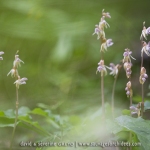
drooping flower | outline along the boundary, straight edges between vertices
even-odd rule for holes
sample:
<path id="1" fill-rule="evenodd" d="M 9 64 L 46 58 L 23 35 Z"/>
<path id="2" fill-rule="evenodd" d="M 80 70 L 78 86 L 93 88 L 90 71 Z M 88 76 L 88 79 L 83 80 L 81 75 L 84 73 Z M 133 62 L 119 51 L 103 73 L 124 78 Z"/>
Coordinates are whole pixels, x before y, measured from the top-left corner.
<path id="1" fill-rule="evenodd" d="M 102 52 L 107 51 L 107 48 L 113 45 L 112 39 L 106 39 L 108 40 L 104 39 L 103 40 L 101 46 L 101 47 L 100 51 L 104 51 Z"/>
<path id="2" fill-rule="evenodd" d="M 140 37 L 140 40 L 143 40 L 144 37 L 147 41 L 147 37 L 150 33 L 150 27 L 146 28 L 144 25 L 145 25 L 145 22 L 143 22 L 143 29 Z"/>
<path id="3" fill-rule="evenodd" d="M 132 63 L 128 62 L 125 62 L 124 65 L 124 70 L 125 68 L 127 78 L 130 78 L 132 71 L 131 72 Z"/>
<path id="4" fill-rule="evenodd" d="M 99 25 L 95 25 L 95 30 L 93 34 L 93 35 L 96 34 L 97 34 L 97 39 L 100 39 L 101 36 L 105 37 L 105 32 L 99 28 Z"/>
<path id="5" fill-rule="evenodd" d="M 10 73 L 12 77 L 18 77 L 18 73 L 17 69 L 13 69 L 15 68 L 11 69 L 9 73 L 8 72 L 7 77 Z"/>
<path id="6" fill-rule="evenodd" d="M 110 13 L 108 12 L 105 13 L 103 8 L 102 13 L 102 15 L 108 18 L 111 18 Z"/>
<path id="7" fill-rule="evenodd" d="M 107 71 L 105 65 L 104 64 L 104 60 L 100 60 L 100 63 L 99 61 L 96 73 L 99 72 L 101 72 L 101 76 L 106 75 L 107 75 Z"/>
<path id="8" fill-rule="evenodd" d="M 131 105 L 133 106 L 130 106 L 131 115 L 134 116 L 135 116 L 139 117 L 140 115 L 140 109 L 135 106 Z"/>
<path id="9" fill-rule="evenodd" d="M 148 45 L 145 41 L 141 42 L 143 43 L 143 47 L 141 51 L 141 56 L 143 56 L 143 52 L 145 52 L 147 56 L 150 56 L 150 42 L 149 40 Z"/>
<path id="10" fill-rule="evenodd" d="M 117 63 L 116 67 L 113 63 L 110 63 L 110 67 L 105 66 L 107 67 L 105 68 L 107 68 L 111 71 L 110 74 L 111 76 L 112 74 L 115 78 L 118 74 L 119 70 L 119 65 Z"/>
<path id="11" fill-rule="evenodd" d="M 137 60 L 131 56 L 132 52 L 133 51 L 129 51 L 131 50 L 127 48 L 126 50 L 125 48 L 125 52 L 123 54 L 124 58 L 123 59 L 123 63 L 128 62 L 132 63 L 131 62 L 131 58 L 135 60 Z"/>
<path id="12" fill-rule="evenodd" d="M 19 90 L 19 86 L 23 84 L 26 84 L 26 81 L 29 79 L 25 78 L 25 77 L 20 79 L 20 76 L 18 76 L 18 80 L 17 80 L 13 83 L 17 85 L 16 86 Z"/>
<path id="13" fill-rule="evenodd" d="M 13 63 L 13 66 L 16 68 L 18 68 L 18 66 L 21 66 L 21 63 L 25 63 L 19 58 L 19 55 L 15 55 L 15 59 Z"/>
<path id="14" fill-rule="evenodd" d="M 146 70 L 143 66 L 141 69 L 139 80 L 139 81 L 141 84 L 145 84 L 144 83 L 148 77 L 147 73 L 146 75 Z"/>
<path id="15" fill-rule="evenodd" d="M 3 57 L 1 55 L 5 54 L 4 53 L 3 51 L 0 51 L 0 60 L 3 60 Z"/>
<path id="16" fill-rule="evenodd" d="M 103 30 L 104 30 L 104 26 L 106 28 L 111 26 L 106 22 L 105 17 L 106 16 L 102 16 L 102 17 L 99 23 L 99 28 Z"/>
<path id="17" fill-rule="evenodd" d="M 132 97 L 133 93 L 132 94 L 131 82 L 130 81 L 126 84 L 126 88 L 125 89 L 127 97 Z"/>

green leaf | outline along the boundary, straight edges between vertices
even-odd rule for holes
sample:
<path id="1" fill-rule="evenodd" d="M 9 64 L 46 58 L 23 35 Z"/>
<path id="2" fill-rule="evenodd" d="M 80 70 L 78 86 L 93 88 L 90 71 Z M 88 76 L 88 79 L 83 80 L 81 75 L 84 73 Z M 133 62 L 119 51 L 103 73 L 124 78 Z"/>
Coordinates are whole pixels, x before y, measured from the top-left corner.
<path id="1" fill-rule="evenodd" d="M 5 111 L 4 112 L 6 117 L 11 118 L 15 118 L 15 114 L 13 109 L 9 109 Z"/>
<path id="2" fill-rule="evenodd" d="M 5 117 L 0 117 L 0 127 L 14 127 L 14 124 L 15 120 L 11 118 Z M 19 122 L 18 120 L 17 125 Z"/>
<path id="3" fill-rule="evenodd" d="M 60 127 L 55 121 L 50 118 L 47 118 L 47 122 L 49 122 L 54 128 L 59 129 L 60 129 Z"/>
<path id="4" fill-rule="evenodd" d="M 145 101 L 144 104 L 144 108 L 145 110 L 150 109 L 150 101 Z"/>
<path id="5" fill-rule="evenodd" d="M 130 131 L 134 132 L 137 136 L 139 140 L 141 143 L 141 145 L 144 150 L 148 150 L 150 146 L 150 121 L 145 120 L 141 118 L 133 118 L 129 116 L 121 116 L 117 118 L 116 119 L 117 123 L 121 126 L 129 130 Z"/>
<path id="6" fill-rule="evenodd" d="M 18 111 L 18 115 L 21 116 L 26 116 L 30 111 L 31 110 L 27 107 L 23 106 L 24 107 L 20 107 Z"/>
<path id="7" fill-rule="evenodd" d="M 2 111 L 0 111 L 0 117 L 3 116 L 5 116 L 5 113 Z"/>
<path id="8" fill-rule="evenodd" d="M 30 130 L 35 130 L 44 135 L 49 135 L 48 132 L 39 125 L 38 122 L 36 122 L 32 121 L 30 116 L 29 115 L 25 116 L 21 116 L 17 118 L 24 124 L 21 125 L 25 124 L 23 125 L 28 126 L 28 128 L 32 129 Z"/>
<path id="9" fill-rule="evenodd" d="M 40 108 L 36 108 L 30 112 L 33 114 L 39 115 L 47 117 L 48 115 L 49 114 Z"/>

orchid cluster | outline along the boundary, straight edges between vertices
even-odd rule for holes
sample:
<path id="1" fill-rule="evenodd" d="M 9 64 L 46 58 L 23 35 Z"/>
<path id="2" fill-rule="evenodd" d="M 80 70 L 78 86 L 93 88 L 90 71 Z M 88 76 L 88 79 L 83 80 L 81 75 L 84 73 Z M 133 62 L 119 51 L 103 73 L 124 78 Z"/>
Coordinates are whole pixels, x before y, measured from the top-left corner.
<path id="1" fill-rule="evenodd" d="M 108 50 L 106 49 L 114 44 L 113 43 L 112 39 L 107 39 L 105 33 L 104 29 L 110 27 L 108 23 L 106 22 L 105 18 L 111 18 L 110 13 L 106 12 L 105 13 L 103 8 L 102 12 L 102 16 L 100 20 L 99 24 L 95 25 L 95 30 L 93 34 L 93 35 L 95 34 L 97 35 L 97 39 L 100 39 L 101 44 L 100 49 L 101 59 L 99 63 L 98 64 L 97 70 L 96 73 L 99 72 L 101 73 L 101 92 L 102 106 L 103 114 L 104 112 L 103 116 L 105 116 L 104 99 L 104 75 L 107 75 L 107 71 L 106 68 L 110 70 L 110 75 L 113 75 L 115 79 L 114 82 L 113 90 L 112 95 L 112 115 L 114 118 L 114 94 L 115 86 L 119 70 L 120 66 L 119 64 L 115 65 L 112 63 L 110 63 L 110 67 L 105 66 L 103 56 L 102 52 L 103 53 Z"/>
<path id="2" fill-rule="evenodd" d="M 129 80 L 126 85 L 126 88 L 125 89 L 127 97 L 130 98 L 130 107 L 132 104 L 132 98 L 133 94 L 132 90 L 131 77 L 132 69 L 131 71 L 132 64 L 131 59 L 135 59 L 134 60 L 136 59 L 131 56 L 132 52 L 132 51 L 129 50 L 131 49 L 126 48 L 124 54 L 123 52 L 123 57 L 124 57 L 122 61 L 124 64 L 124 69 L 126 73 L 126 76 Z"/>
<path id="3" fill-rule="evenodd" d="M 143 53 L 146 52 L 144 53 L 148 56 L 150 56 L 150 42 L 148 42 L 148 44 L 144 41 L 143 40 L 144 37 L 147 41 L 147 37 L 150 33 L 150 27 L 146 28 L 145 26 L 145 22 L 143 22 L 143 28 L 140 39 L 141 39 L 142 44 L 141 57 L 141 69 L 140 74 L 139 81 L 142 87 L 142 95 L 141 110 L 141 116 L 143 116 L 144 108 L 144 89 L 143 85 L 148 77 L 147 73 L 146 75 L 146 70 L 143 66 Z"/>
<path id="4" fill-rule="evenodd" d="M 102 11 L 102 16 L 100 20 L 99 24 L 95 25 L 95 29 L 93 35 L 95 34 L 97 35 L 97 39 L 100 39 L 101 44 L 100 48 L 101 58 L 100 63 L 99 61 L 96 73 L 99 72 L 101 73 L 101 92 L 102 104 L 103 116 L 105 116 L 104 100 L 104 75 L 108 75 L 107 74 L 106 66 L 104 65 L 104 61 L 102 53 L 108 50 L 107 49 L 107 48 L 113 45 L 112 39 L 106 39 L 106 37 L 104 29 L 110 27 L 108 23 L 106 22 L 105 18 L 111 18 L 110 14 L 108 12 L 104 12 L 104 8 Z M 107 68 L 109 68 L 108 66 Z"/>
<path id="5" fill-rule="evenodd" d="M 126 73 L 126 77 L 130 80 L 131 74 L 132 73 L 131 66 L 132 68 L 131 58 L 135 60 L 136 59 L 131 56 L 132 52 L 132 51 L 129 50 L 131 49 L 126 48 L 124 53 L 123 54 L 123 58 L 124 56 L 123 61 L 124 65 L 124 69 Z M 132 95 L 131 82 L 132 81 L 129 81 L 126 86 L 126 89 L 125 87 L 127 97 L 130 97 L 131 99 Z"/>
<path id="6" fill-rule="evenodd" d="M 26 84 L 27 77 L 26 79 L 25 77 L 21 79 L 18 72 L 18 67 L 21 66 L 21 63 L 25 63 L 19 58 L 19 55 L 15 55 L 15 59 L 13 63 L 13 67 L 7 75 L 7 77 L 10 73 L 11 75 L 11 76 L 16 78 L 17 80 L 13 83 L 16 84 L 17 89 L 19 89 L 19 86 L 23 84 Z"/>
<path id="7" fill-rule="evenodd" d="M 105 35 L 104 28 L 110 27 L 108 23 L 106 22 L 105 18 L 111 18 L 110 13 L 106 12 L 105 13 L 103 8 L 102 13 L 102 19 L 101 17 L 100 21 L 98 25 L 95 25 L 95 30 L 93 34 L 93 35 L 96 34 L 97 34 L 97 39 L 100 39 L 101 41 L 101 45 L 100 52 L 104 52 L 107 51 L 107 48 L 113 45 L 112 39 L 106 39 Z M 96 73 L 99 72 L 101 72 L 101 76 L 102 76 L 104 75 L 102 74 L 107 75 L 107 72 L 106 67 L 111 70 L 113 69 L 111 67 L 111 69 L 108 67 L 104 65 L 104 61 L 102 58 L 98 64 L 98 67 Z M 114 73 L 113 74 L 114 76 Z"/>
<path id="8" fill-rule="evenodd" d="M 105 35 L 104 28 L 110 27 L 108 23 L 106 22 L 105 18 L 111 18 L 110 14 L 108 12 L 106 13 L 104 12 L 104 8 L 102 11 L 102 19 L 101 17 L 100 21 L 98 25 L 95 25 L 95 30 L 93 34 L 93 35 L 96 34 L 97 34 L 97 39 L 101 39 L 101 44 L 102 42 L 100 51 L 105 52 L 103 51 L 107 51 L 107 48 L 113 45 L 112 39 L 106 39 Z"/>

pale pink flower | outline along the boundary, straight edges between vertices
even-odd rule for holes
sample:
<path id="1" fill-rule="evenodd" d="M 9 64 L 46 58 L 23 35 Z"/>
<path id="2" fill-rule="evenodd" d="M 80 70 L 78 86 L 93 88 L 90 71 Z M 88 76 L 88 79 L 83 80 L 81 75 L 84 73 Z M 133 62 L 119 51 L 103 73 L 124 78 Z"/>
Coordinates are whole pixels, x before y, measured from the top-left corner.
<path id="1" fill-rule="evenodd" d="M 17 85 L 16 86 L 19 90 L 19 86 L 23 84 L 26 84 L 26 81 L 29 79 L 25 78 L 25 77 L 20 79 L 20 76 L 18 76 L 18 80 L 17 80 L 13 83 Z"/>
<path id="2" fill-rule="evenodd" d="M 16 68 L 18 68 L 18 66 L 21 66 L 21 63 L 25 63 L 20 59 L 19 60 L 19 55 L 15 55 L 15 59 L 13 63 L 13 66 Z"/>
<path id="3" fill-rule="evenodd" d="M 118 74 L 119 70 L 118 69 L 119 65 L 117 63 L 116 67 L 113 63 L 110 63 L 110 67 L 105 66 L 107 67 L 105 68 L 107 68 L 111 71 L 110 74 L 111 76 L 112 74 L 115 78 Z"/>
<path id="4" fill-rule="evenodd" d="M 104 41 L 101 45 L 101 47 L 100 51 L 104 51 L 102 52 L 107 51 L 107 48 L 113 45 L 112 39 L 108 39 Z"/>
<path id="5" fill-rule="evenodd" d="M 12 77 L 18 77 L 18 73 L 17 69 L 11 69 L 9 73 L 8 72 L 7 77 L 10 73 Z"/>
<path id="6" fill-rule="evenodd" d="M 104 64 L 104 60 L 100 60 L 100 63 L 99 61 L 96 73 L 99 72 L 101 72 L 101 76 L 106 75 L 107 75 L 107 71 L 105 65 Z"/>
<path id="7" fill-rule="evenodd" d="M 143 47 L 141 51 L 141 56 L 143 56 L 143 52 L 145 52 L 147 56 L 150 56 L 150 42 L 149 40 L 148 45 L 144 40 L 143 43 Z"/>
<path id="8" fill-rule="evenodd" d="M 131 56 L 132 52 L 132 50 L 131 52 L 128 48 L 124 50 L 126 51 L 123 53 L 124 58 L 123 59 L 123 63 L 128 62 L 132 63 L 131 62 L 131 58 L 135 60 L 137 60 Z"/>

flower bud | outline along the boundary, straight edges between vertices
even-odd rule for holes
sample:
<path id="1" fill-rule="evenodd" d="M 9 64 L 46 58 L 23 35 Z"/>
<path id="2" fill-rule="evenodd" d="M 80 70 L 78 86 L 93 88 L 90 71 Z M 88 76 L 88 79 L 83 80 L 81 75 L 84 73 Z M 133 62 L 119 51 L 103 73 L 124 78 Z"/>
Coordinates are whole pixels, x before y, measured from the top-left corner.
<path id="1" fill-rule="evenodd" d="M 143 66 L 141 69 L 139 80 L 139 81 L 141 84 L 145 84 L 143 83 L 147 80 L 145 79 L 149 77 L 148 76 L 146 73 L 146 70 Z"/>

